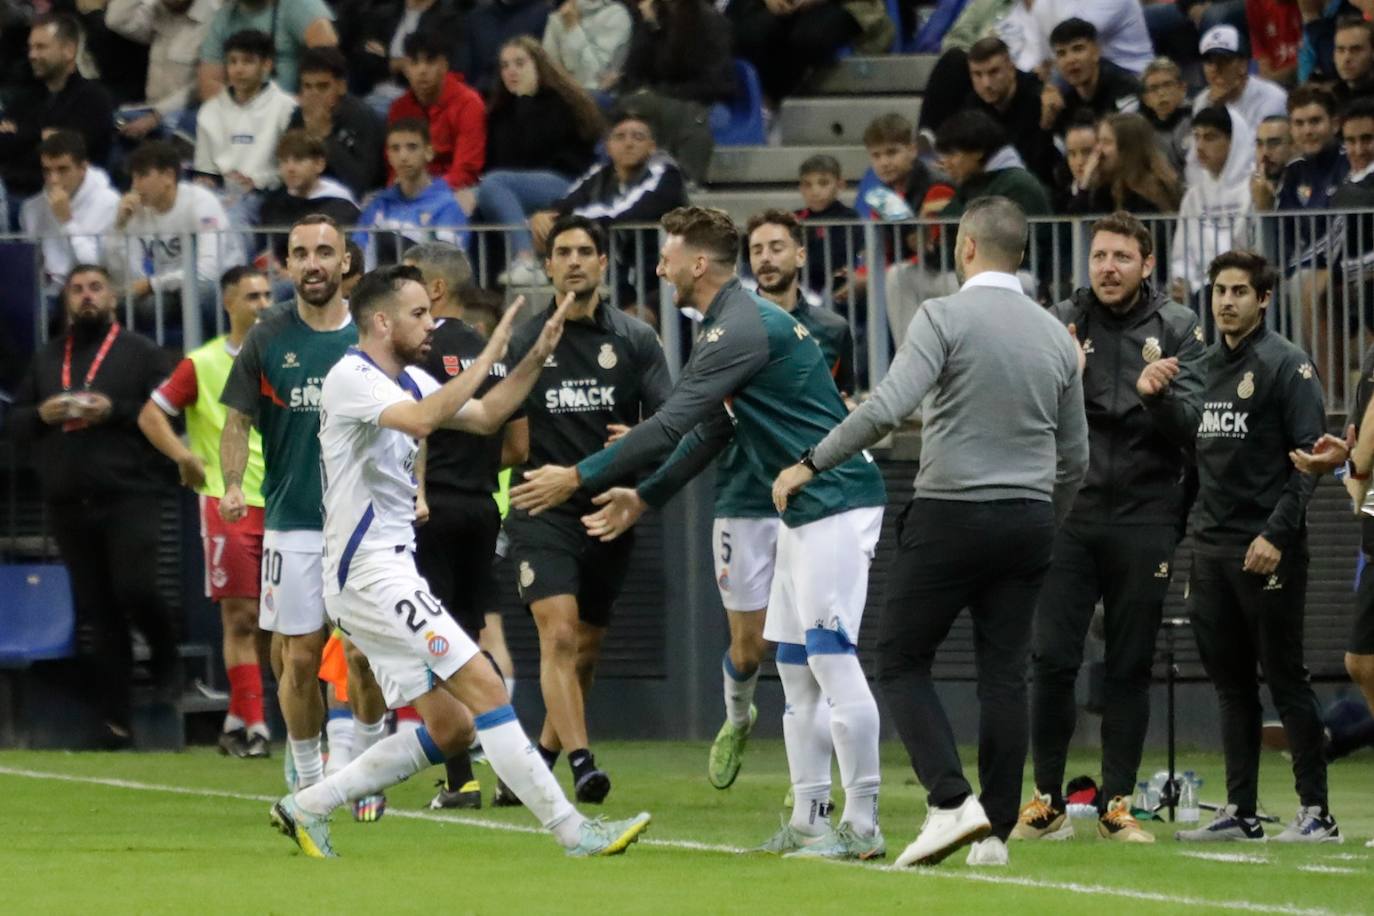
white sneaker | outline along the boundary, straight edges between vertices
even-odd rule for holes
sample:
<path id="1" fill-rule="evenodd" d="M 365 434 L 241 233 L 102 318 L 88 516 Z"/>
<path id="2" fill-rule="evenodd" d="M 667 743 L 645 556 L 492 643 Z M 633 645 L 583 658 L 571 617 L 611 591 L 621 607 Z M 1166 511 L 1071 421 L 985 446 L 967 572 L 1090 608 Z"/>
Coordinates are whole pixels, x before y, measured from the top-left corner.
<path id="1" fill-rule="evenodd" d="M 994 836 L 972 844 L 966 863 L 971 866 L 1005 866 L 1009 864 L 1009 856 L 1006 844 Z"/>
<path id="2" fill-rule="evenodd" d="M 915 865 L 928 866 L 937 864 L 961 847 L 982 839 L 990 833 L 990 824 L 982 807 L 975 796 L 971 794 L 957 809 L 930 809 L 918 837 L 908 845 L 896 861 L 896 865 L 903 867 Z"/>

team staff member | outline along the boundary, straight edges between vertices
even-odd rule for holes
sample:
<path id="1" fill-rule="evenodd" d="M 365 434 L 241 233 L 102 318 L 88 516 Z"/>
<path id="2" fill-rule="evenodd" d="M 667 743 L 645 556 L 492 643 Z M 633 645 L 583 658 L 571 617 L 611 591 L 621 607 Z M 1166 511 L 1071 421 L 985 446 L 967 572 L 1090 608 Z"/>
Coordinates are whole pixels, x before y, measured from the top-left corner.
<path id="1" fill-rule="evenodd" d="M 420 489 L 428 514 L 416 532 L 416 564 L 435 595 L 473 641 L 478 643 L 489 611 L 498 607 L 498 593 L 493 563 L 502 520 L 493 493 L 498 489 L 500 469 L 524 462 L 529 452 L 528 421 L 522 417 L 509 419 L 499 434 L 485 436 L 454 430 L 439 429 L 426 440 Z M 436 326 L 431 335 L 429 352 L 418 365 L 441 383 L 467 370 L 487 346 L 484 336 L 463 321 L 463 292 L 472 286 L 472 270 L 466 255 L 458 248 L 439 241 L 414 246 L 405 253 L 404 263 L 420 269 Z M 482 797 L 467 748 L 446 760 L 446 778 L 429 807 L 433 808 L 480 808 Z M 506 362 L 497 359 L 488 370 L 488 378 L 478 390 L 479 397 L 509 374 Z"/>
<path id="2" fill-rule="evenodd" d="M 1083 383 L 1089 434 L 1089 470 L 1068 519 L 1056 534 L 1053 559 L 1037 604 L 1032 653 L 1031 740 L 1037 794 L 1023 808 L 1012 839 L 1067 838 L 1074 834 L 1063 797 L 1066 760 L 1077 717 L 1075 683 L 1083 658 L 1084 641 L 1098 600 L 1104 601 L 1106 642 L 1099 835 L 1112 840 L 1151 843 L 1155 839 L 1131 817 L 1130 804 L 1149 720 L 1149 690 L 1155 646 L 1175 548 L 1186 513 L 1184 478 L 1187 442 L 1173 439 L 1157 425 L 1134 392 L 1143 366 L 1165 357 L 1177 357 L 1182 370 L 1173 383 L 1174 397 L 1197 400 L 1201 391 L 1202 335 L 1192 310 L 1172 302 L 1150 282 L 1155 262 L 1151 232 L 1137 219 L 1121 211 L 1094 223 L 1089 256 L 1089 285 L 1055 308 L 1056 316 L 1073 328 L 1086 356 Z"/>
<path id="3" fill-rule="evenodd" d="M 1172 384 L 1181 372 L 1177 358 L 1150 363 L 1139 376 L 1138 392 L 1158 423 L 1179 435 L 1194 431 L 1199 488 L 1193 533 L 1195 544 L 1190 589 L 1190 614 L 1204 667 L 1217 689 L 1227 776 L 1227 802 L 1210 825 L 1176 834 L 1183 841 L 1259 840 L 1266 836 L 1256 816 L 1262 721 L 1255 667 L 1262 671 L 1287 735 L 1301 808 L 1292 824 L 1273 839 L 1285 842 L 1340 842 L 1340 831 L 1328 808 L 1327 777 L 1320 712 L 1303 661 L 1303 628 L 1308 566 L 1306 510 L 1317 480 L 1291 466 L 1289 452 L 1314 446 L 1323 435 L 1325 418 L 1320 380 L 1301 349 L 1265 327 L 1264 318 L 1275 282 L 1275 272 L 1260 255 L 1234 249 L 1214 259 L 1209 268 L 1213 315 L 1222 338 L 1206 354 L 1202 403 L 1176 394 Z"/>
<path id="4" fill-rule="evenodd" d="M 138 425 L 153 446 L 177 464 L 182 483 L 200 494 L 201 531 L 205 558 L 207 597 L 220 603 L 224 662 L 230 687 L 229 707 L 219 739 L 220 752 L 235 757 L 270 757 L 270 734 L 264 719 L 257 621 L 264 510 L 261 488 L 264 471 L 260 435 L 250 433 L 248 462 L 243 487 L 247 511 L 237 523 L 224 522 L 217 509 L 224 490 L 219 464 L 219 444 L 226 412 L 218 400 L 234 360 L 260 313 L 271 305 L 271 286 L 263 271 L 240 265 L 224 272 L 219 283 L 229 322 L 229 332 L 190 352 L 149 399 L 139 415 Z M 168 418 L 184 415 L 189 446 L 183 443 Z"/>
<path id="5" fill-rule="evenodd" d="M 959 293 L 925 302 L 911 324 L 889 372 L 871 396 L 817 446 L 810 462 L 785 470 L 774 483 L 774 493 L 786 492 L 876 441 L 918 409 L 924 408 L 920 467 L 913 499 L 900 520 L 898 552 L 879 639 L 879 682 L 920 781 L 927 791 L 929 812 L 921 833 L 896 860 L 898 865 L 934 865 L 965 844 L 981 840 L 967 859 L 973 865 L 1002 865 L 1009 861 L 1004 843 L 1015 823 L 1026 748 L 1025 672 L 1035 602 L 1049 565 L 1055 524 L 1066 517 L 1087 468 L 1088 444 L 1079 358 L 1069 334 L 1022 292 L 1014 273 L 1024 257 L 1028 229 L 1025 214 L 1009 199 L 994 195 L 973 201 L 960 222 L 955 243 Z M 952 623 L 966 606 L 973 619 L 980 710 L 980 803 L 964 776 L 953 734 L 931 678 L 931 664 Z"/>
<path id="6" fill-rule="evenodd" d="M 260 627 L 273 633 L 273 664 L 277 671 L 279 700 L 288 731 L 288 781 L 305 787 L 324 778 L 320 736 L 325 714 L 318 679 L 326 635 L 320 556 L 323 549 L 319 439 L 321 386 L 328 371 L 358 338 L 341 293 L 342 276 L 349 265 L 343 234 L 329 216 L 308 215 L 292 226 L 288 242 L 288 265 L 296 297 L 269 310 L 249 332 L 219 397 L 227 409 L 220 445 L 221 467 L 225 490 L 219 509 L 225 522 L 238 522 L 248 511 L 243 488 L 248 457 L 250 427 L 256 425 L 263 437 L 265 506 Z M 382 736 L 385 704 L 364 660 L 351 653 L 348 694 L 355 716 L 355 757 Z M 380 812 L 375 800 L 359 799 L 354 815 Z"/>
<path id="7" fill-rule="evenodd" d="M 678 308 L 692 307 L 705 316 L 691 356 L 671 396 L 656 415 L 572 468 L 548 466 L 525 474 L 526 482 L 512 490 L 512 504 L 536 512 L 562 503 L 582 489 L 592 493 L 667 458 L 665 465 L 636 489 L 617 486 L 595 498 L 604 508 L 582 519 L 591 534 L 611 541 L 633 525 L 648 505 L 662 506 L 678 486 L 699 472 L 733 439 L 769 475 L 803 455 L 846 413 L 825 359 L 805 328 L 780 309 L 745 290 L 735 274 L 741 235 L 727 214 L 717 209 L 689 207 L 674 210 L 661 221 L 666 237 L 657 272 L 674 286 Z M 881 525 L 885 493 L 880 473 L 870 460 L 855 455 L 792 500 L 775 506 L 783 521 L 776 548 L 776 568 L 764 638 L 778 644 L 777 660 L 786 700 L 783 728 L 793 792 L 793 815 L 759 850 L 810 858 L 869 859 L 886 855 L 886 844 L 878 822 L 878 710 L 856 655 L 867 594 L 868 572 Z M 846 798 L 840 824 L 832 826 L 828 817 L 832 746 L 839 765 Z M 815 732 L 828 724 L 815 708 L 828 704 L 829 741 Z"/>
<path id="8" fill-rule="evenodd" d="M 104 724 L 99 743 L 111 750 L 131 745 L 131 684 L 133 663 L 130 622 L 143 633 L 152 651 L 151 670 L 160 694 L 171 700 L 178 686 L 177 638 L 174 620 L 156 585 L 161 495 L 170 488 L 172 468 L 139 433 L 136 422 L 140 408 L 167 372 L 166 360 L 154 342 L 121 327 L 115 320 L 117 301 L 106 269 L 87 264 L 74 267 L 63 290 L 69 326 L 37 352 L 18 389 L 10 415 L 15 437 L 31 445 L 45 505 L 62 560 L 69 570 L 76 615 L 78 669 L 82 689 Z"/>
<path id="9" fill-rule="evenodd" d="M 598 292 L 607 266 L 604 233 L 594 221 L 578 215 L 560 217 L 549 232 L 547 270 L 559 301 L 570 293 L 575 298 L 561 339 L 524 407 L 529 421 L 530 467 L 572 464 L 600 450 L 607 439 L 655 412 L 672 389 L 666 361 L 653 328 L 602 301 Z M 579 518 L 593 509 L 588 495 L 538 516 L 513 508 L 506 520 L 521 599 L 529 606 L 539 631 L 541 687 L 547 712 L 538 747 L 552 769 L 561 749 L 567 751 L 578 801 L 600 803 L 611 789 L 608 775 L 597 767 L 589 746 L 584 704 L 614 606 L 626 578 L 633 538 L 605 544 L 586 535 Z M 549 313 L 536 315 L 515 331 L 508 362 L 517 362 L 536 340 Z"/>
<path id="10" fill-rule="evenodd" d="M 717 465 L 712 545 L 716 580 L 729 625 L 730 645 L 722 661 L 726 718 L 712 745 L 708 763 L 708 780 L 718 789 L 728 788 L 738 775 L 745 745 L 757 714 L 753 700 L 766 645 L 763 635 L 767 601 L 773 578 L 779 519 L 771 498 L 771 478 L 754 464 L 737 442 L 729 443 Z M 807 330 L 820 347 L 842 397 L 847 398 L 854 386 L 853 338 L 847 321 L 831 310 L 810 304 L 799 282 L 807 260 L 802 226 L 790 211 L 766 210 L 750 218 L 746 227 L 748 255 L 760 296 L 792 315 Z M 829 738 L 828 708 L 822 704 L 817 712 L 827 720 L 817 723 L 817 735 Z"/>

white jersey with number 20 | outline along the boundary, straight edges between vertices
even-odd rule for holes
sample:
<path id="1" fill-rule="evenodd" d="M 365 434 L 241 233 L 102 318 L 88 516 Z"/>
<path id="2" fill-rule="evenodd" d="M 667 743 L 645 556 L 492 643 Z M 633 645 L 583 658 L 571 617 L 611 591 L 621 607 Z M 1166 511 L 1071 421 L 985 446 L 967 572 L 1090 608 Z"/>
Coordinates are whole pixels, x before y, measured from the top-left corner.
<path id="1" fill-rule="evenodd" d="M 402 432 L 380 427 L 377 420 L 388 407 L 409 399 L 417 400 L 438 389 L 439 383 L 422 370 L 409 366 L 397 380 L 389 377 L 360 350 L 350 349 L 329 372 L 323 384 L 320 406 L 320 431 L 324 513 L 324 545 L 323 570 L 325 594 L 338 594 L 349 580 L 349 569 L 358 554 L 383 549 L 410 548 L 413 544 L 414 501 L 417 485 L 413 470 L 420 442 Z M 368 583 L 355 581 L 350 584 L 359 587 Z"/>

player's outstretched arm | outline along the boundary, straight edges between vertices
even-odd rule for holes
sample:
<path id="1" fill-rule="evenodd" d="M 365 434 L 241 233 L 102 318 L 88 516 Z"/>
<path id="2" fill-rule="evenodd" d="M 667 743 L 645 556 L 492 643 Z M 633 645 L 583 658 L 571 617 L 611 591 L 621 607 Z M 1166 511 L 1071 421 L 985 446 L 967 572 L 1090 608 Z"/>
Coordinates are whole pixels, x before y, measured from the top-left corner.
<path id="1" fill-rule="evenodd" d="M 481 398 L 464 403 L 459 411 L 443 423 L 444 427 L 484 435 L 491 435 L 497 432 L 525 400 L 540 377 L 545 361 L 553 352 L 561 337 L 567 312 L 575 300 L 575 293 L 569 292 L 546 322 L 536 342 L 507 377 Z"/>
<path id="2" fill-rule="evenodd" d="M 151 397 L 144 405 L 138 417 L 138 425 L 145 438 L 162 454 L 177 464 L 181 484 L 193 489 L 205 485 L 205 463 L 187 448 L 172 426 L 166 414 Z"/>

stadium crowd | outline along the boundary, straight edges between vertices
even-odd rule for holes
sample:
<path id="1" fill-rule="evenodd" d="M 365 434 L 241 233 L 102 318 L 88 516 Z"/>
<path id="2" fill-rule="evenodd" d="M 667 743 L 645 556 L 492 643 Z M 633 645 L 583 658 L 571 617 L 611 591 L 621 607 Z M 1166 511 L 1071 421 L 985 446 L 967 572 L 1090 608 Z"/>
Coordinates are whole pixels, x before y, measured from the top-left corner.
<path id="1" fill-rule="evenodd" d="M 851 176 L 828 154 L 799 167 L 797 212 L 762 211 L 741 234 L 720 212 L 694 208 L 714 155 L 710 107 L 737 96 L 736 58 L 757 70 L 768 125 L 810 74 L 848 51 L 886 51 L 898 29 L 879 0 L 568 1 L 326 0 L 0 0 L 0 177 L 6 226 L 41 244 L 43 291 L 68 317 L 21 383 L 12 428 L 33 444 L 76 604 L 108 747 L 130 743 L 130 621 L 148 638 L 159 696 L 180 689 L 171 615 L 152 591 L 157 496 L 178 476 L 201 495 L 209 595 L 221 603 L 230 706 L 220 746 L 235 757 L 269 754 L 257 626 L 277 634 L 271 660 L 286 724 L 293 793 L 273 810 L 279 828 L 326 856 L 328 810 L 350 801 L 360 821 L 381 816 L 383 780 L 445 762 L 436 808 L 481 805 L 466 740 L 480 734 L 494 760 L 510 750 L 511 661 L 501 638 L 489 560 L 504 550 L 538 629 L 546 718 L 534 744 L 550 771 L 565 753 L 578 803 L 601 804 L 612 782 L 593 754 L 584 700 L 628 565 L 633 519 L 665 500 L 717 453 L 740 488 L 719 484 L 713 548 L 732 644 L 722 664 L 726 720 L 710 753 L 711 784 L 729 787 L 742 765 L 765 642 L 773 642 L 790 707 L 785 723 L 796 808 L 767 850 L 854 859 L 886 853 L 877 822 L 877 713 L 845 627 L 789 630 L 772 571 L 803 592 L 816 584 L 786 568 L 817 544 L 793 533 L 844 518 L 860 607 L 883 504 L 882 482 L 854 455 L 912 412 L 936 382 L 913 367 L 944 339 L 995 333 L 949 316 L 944 298 L 1031 295 L 1057 322 L 1053 372 L 1067 371 L 1050 426 L 1060 433 L 1043 480 L 990 490 L 985 502 L 1048 501 L 1033 569 L 1003 571 L 1023 589 L 995 597 L 945 582 L 937 597 L 1013 647 L 1006 657 L 980 659 L 980 703 L 998 733 L 980 746 L 984 807 L 931 734 L 949 730 L 927 681 L 941 625 L 884 623 L 879 678 L 936 815 L 898 861 L 932 863 L 976 839 L 971 863 L 1006 864 L 1005 841 L 1071 835 L 1063 778 L 1085 636 L 1097 602 L 1105 604 L 1108 669 L 1098 830 L 1106 839 L 1153 843 L 1129 809 L 1148 722 L 1149 675 L 1173 554 L 1197 493 L 1194 629 L 1222 706 L 1228 805 L 1185 840 L 1255 839 L 1260 667 L 1284 722 L 1301 806 L 1283 840 L 1340 840 L 1326 797 L 1326 761 L 1374 739 L 1371 726 L 1324 732 L 1302 658 L 1307 506 L 1316 473 L 1349 456 L 1352 495 L 1363 499 L 1373 453 L 1368 356 L 1352 396 L 1350 439 L 1325 439 L 1321 384 L 1374 338 L 1374 219 L 1300 217 L 1374 204 L 1374 4 L 1338 1 L 967 0 L 945 33 L 917 119 L 898 101 L 863 132 L 870 168 Z M 314 468 L 351 466 L 315 434 L 344 359 L 363 373 L 417 363 L 444 387 L 386 372 L 405 397 L 452 408 L 466 369 L 480 370 L 452 429 L 425 413 L 383 422 L 397 401 L 344 417 L 427 442 L 418 456 L 390 443 L 367 458 L 418 468 L 419 568 L 432 591 L 393 604 L 412 625 L 437 597 L 457 623 L 419 651 L 479 646 L 506 681 L 449 670 L 450 691 L 475 713 L 467 722 L 388 666 L 321 628 L 358 612 L 348 565 L 373 516 L 342 541 L 318 506 L 349 505 Z M 884 290 L 894 369 L 860 398 L 853 331 L 829 306 L 864 294 L 850 230 L 807 225 L 838 220 L 893 222 Z M 576 855 L 619 852 L 648 817 L 592 827 L 537 774 L 502 762 L 495 804 L 527 804 Z M 673 386 L 643 281 L 657 273 L 706 318 L 681 382 Z M 219 337 L 176 361 L 114 318 L 123 297 L 140 323 L 175 315 L 189 287 Z M 1053 271 L 1060 243 L 1023 218 L 1090 217 L 1089 285 L 1073 291 Z M 790 336 L 828 371 L 795 392 L 752 361 Z M 476 285 L 467 251 L 479 226 L 502 227 L 501 297 Z M 958 558 L 921 552 L 935 482 L 920 476 L 900 545 L 932 567 Z M 1265 328 L 1285 301 L 1331 346 L 1302 351 Z M 441 324 L 406 351 L 396 310 L 404 288 Z M 1358 630 L 1346 666 L 1367 697 L 1374 697 L 1374 633 Z M 512 330 L 509 297 L 551 286 L 554 303 Z M 783 334 L 739 287 L 740 260 L 763 298 L 791 315 Z M 890 602 L 935 601 L 918 562 Z M 461 590 L 436 538 L 469 539 Z M 381 717 L 398 705 L 416 746 L 388 745 Z M 838 757 L 847 804 L 830 828 L 830 754 Z M 992 464 L 938 485 L 974 491 L 1004 470 Z M 768 412 L 791 396 L 802 406 L 801 435 Z M 1256 407 L 1250 440 L 1219 385 Z M 1015 810 L 1028 744 L 1037 792 Z M 1225 470 L 1236 455 L 1255 462 L 1241 485 Z M 511 467 L 528 471 L 500 513 Z M 746 338 L 762 351 L 714 357 Z M 1039 311 L 1023 316 L 1027 334 L 1045 332 Z M 944 445 L 929 414 L 926 449 Z M 112 537 L 110 517 L 141 522 Z M 1128 355 L 1109 371 L 1094 352 Z M 348 764 L 370 753 L 371 777 Z M 317 677 L 337 686 L 322 705 Z"/>

